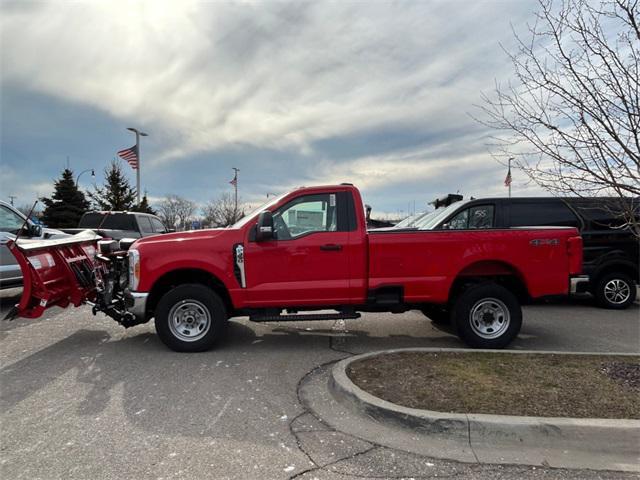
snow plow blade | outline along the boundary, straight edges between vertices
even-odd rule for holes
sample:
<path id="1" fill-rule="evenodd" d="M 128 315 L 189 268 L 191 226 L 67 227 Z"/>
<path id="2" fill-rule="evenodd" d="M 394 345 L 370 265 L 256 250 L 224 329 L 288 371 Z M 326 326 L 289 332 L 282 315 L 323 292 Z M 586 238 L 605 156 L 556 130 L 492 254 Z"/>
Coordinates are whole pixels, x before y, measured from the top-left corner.
<path id="1" fill-rule="evenodd" d="M 67 238 L 56 240 L 28 240 L 8 241 L 7 246 L 19 263 L 23 277 L 23 292 L 19 303 L 12 308 L 6 316 L 5 321 L 16 317 L 39 318 L 46 309 L 55 306 L 64 308 L 70 305 L 78 306 L 96 298 L 96 268 L 95 259 L 97 242 L 101 237 L 88 230 Z"/>

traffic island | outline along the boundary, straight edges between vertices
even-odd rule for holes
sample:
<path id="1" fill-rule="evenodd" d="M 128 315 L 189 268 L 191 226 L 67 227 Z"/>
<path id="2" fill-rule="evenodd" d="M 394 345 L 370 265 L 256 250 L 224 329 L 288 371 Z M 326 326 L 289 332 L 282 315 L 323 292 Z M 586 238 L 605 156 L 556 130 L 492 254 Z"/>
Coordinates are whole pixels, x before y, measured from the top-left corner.
<path id="1" fill-rule="evenodd" d="M 637 355 L 608 355 L 505 351 L 468 351 L 448 349 L 405 349 L 371 353 L 350 357 L 332 367 L 328 382 L 330 391 L 339 402 L 375 422 L 410 431 L 418 441 L 441 443 L 447 458 L 486 463 L 511 463 L 557 467 L 639 471 L 640 417 L 637 399 L 639 391 Z M 469 460 L 469 449 L 474 459 Z"/>

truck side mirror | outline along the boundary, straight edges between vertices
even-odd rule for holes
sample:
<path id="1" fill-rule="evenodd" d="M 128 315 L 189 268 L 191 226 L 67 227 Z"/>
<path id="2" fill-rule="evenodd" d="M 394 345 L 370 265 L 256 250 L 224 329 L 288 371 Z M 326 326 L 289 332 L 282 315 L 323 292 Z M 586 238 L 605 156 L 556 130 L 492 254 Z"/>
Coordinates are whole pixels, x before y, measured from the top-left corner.
<path id="1" fill-rule="evenodd" d="M 256 228 L 256 241 L 258 242 L 271 240 L 275 237 L 274 232 L 274 225 L 273 216 L 271 212 L 265 210 L 259 214 L 258 220 Z"/>

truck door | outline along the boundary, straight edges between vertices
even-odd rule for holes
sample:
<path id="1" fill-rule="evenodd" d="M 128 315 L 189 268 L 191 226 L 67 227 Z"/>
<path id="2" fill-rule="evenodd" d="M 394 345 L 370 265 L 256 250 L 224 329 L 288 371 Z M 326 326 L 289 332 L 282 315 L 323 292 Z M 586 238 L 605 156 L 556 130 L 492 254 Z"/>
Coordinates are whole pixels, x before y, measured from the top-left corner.
<path id="1" fill-rule="evenodd" d="M 291 200 L 273 212 L 276 239 L 262 242 L 248 241 L 245 250 L 245 265 L 248 302 L 251 306 L 291 306 L 344 304 L 349 301 L 350 292 L 349 271 L 349 221 L 344 199 L 349 192 L 305 194 Z"/>

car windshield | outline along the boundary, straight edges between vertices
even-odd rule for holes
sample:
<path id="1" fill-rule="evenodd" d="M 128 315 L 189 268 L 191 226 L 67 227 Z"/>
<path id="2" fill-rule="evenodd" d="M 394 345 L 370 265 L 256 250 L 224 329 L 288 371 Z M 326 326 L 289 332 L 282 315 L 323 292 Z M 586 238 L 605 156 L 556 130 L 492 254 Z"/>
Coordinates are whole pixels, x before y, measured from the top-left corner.
<path id="1" fill-rule="evenodd" d="M 240 228 L 248 223 L 254 217 L 261 212 L 265 210 L 269 210 L 272 206 L 276 204 L 290 192 L 288 192 L 275 197 L 256 208 L 252 210 L 243 217 L 237 222 L 229 228 Z"/>
<path id="2" fill-rule="evenodd" d="M 394 226 L 394 228 L 415 228 L 418 222 L 422 222 L 438 213 L 438 211 L 433 211 L 429 212 L 422 212 L 415 215 L 409 217 L 403 220 Z"/>
<path id="3" fill-rule="evenodd" d="M 21 215 L 14 211 L 9 208 L 2 205 L 0 209 L 0 231 L 10 233 L 15 235 L 25 223 L 25 219 Z"/>
<path id="4" fill-rule="evenodd" d="M 432 215 L 427 216 L 420 220 L 415 223 L 415 224 L 412 226 L 421 230 L 431 230 L 436 227 L 452 213 L 468 202 L 456 202 L 443 209 L 432 212 Z"/>

